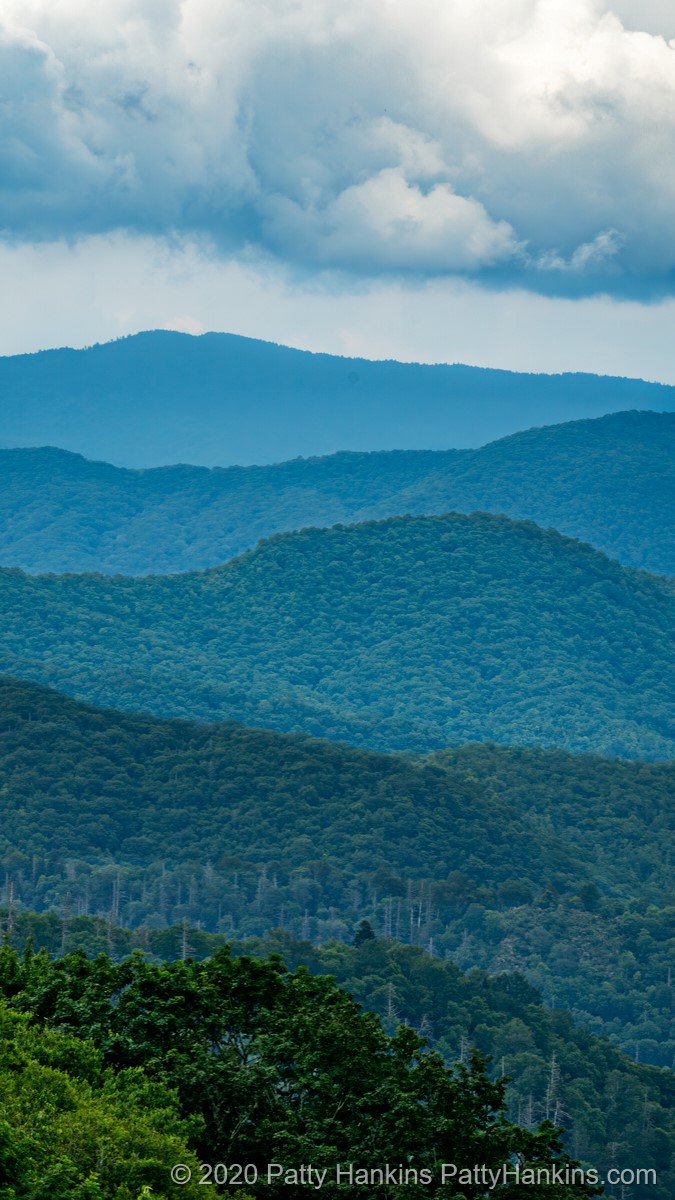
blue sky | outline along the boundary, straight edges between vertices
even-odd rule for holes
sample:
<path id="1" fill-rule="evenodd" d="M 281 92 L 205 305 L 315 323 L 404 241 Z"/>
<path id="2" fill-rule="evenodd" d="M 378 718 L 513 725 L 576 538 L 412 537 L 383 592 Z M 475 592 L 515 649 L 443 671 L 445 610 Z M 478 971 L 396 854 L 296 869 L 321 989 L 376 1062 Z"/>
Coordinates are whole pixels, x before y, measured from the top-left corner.
<path id="1" fill-rule="evenodd" d="M 587 369 L 675 380 L 675 220 L 675 9 L 670 0 L 235 0 L 0 0 L 0 353 L 60 344 L 79 345 L 143 328 L 226 329 L 316 349 L 430 361 L 464 361 L 531 369 Z"/>

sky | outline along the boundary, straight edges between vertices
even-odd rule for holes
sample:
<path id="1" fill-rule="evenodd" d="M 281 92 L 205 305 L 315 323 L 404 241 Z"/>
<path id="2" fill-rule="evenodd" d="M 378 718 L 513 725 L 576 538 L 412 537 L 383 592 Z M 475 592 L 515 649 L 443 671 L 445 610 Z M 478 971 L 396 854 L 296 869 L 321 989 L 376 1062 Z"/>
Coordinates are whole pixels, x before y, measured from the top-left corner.
<path id="1" fill-rule="evenodd" d="M 421 361 L 459 361 L 524 370 L 588 370 L 675 382 L 675 6 L 668 0 L 103 0 L 0 0 L 0 354 L 11 354 L 59 345 L 84 345 L 144 329 L 227 330 L 314 350 Z"/>

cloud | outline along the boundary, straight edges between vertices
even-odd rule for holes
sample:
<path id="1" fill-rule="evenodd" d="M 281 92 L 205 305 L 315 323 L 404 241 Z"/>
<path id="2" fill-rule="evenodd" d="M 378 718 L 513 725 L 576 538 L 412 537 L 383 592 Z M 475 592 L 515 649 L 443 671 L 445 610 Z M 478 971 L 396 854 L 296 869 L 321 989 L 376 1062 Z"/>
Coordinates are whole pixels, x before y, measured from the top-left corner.
<path id="1" fill-rule="evenodd" d="M 128 231 L 143 236 L 207 238 L 219 255 L 261 256 L 305 273 L 330 269 L 364 276 L 455 274 L 542 291 L 654 296 L 671 292 L 675 278 L 675 46 L 671 0 L 388 0 L 109 0 L 0 0 L 0 231 L 18 243 Z"/>
<path id="2" fill-rule="evenodd" d="M 508 223 L 491 220 L 480 202 L 456 194 L 446 183 L 438 183 L 423 191 L 419 184 L 409 183 L 402 168 L 384 168 L 361 183 L 345 187 L 325 208 L 309 208 L 285 197 L 272 197 L 264 206 L 267 216 L 263 226 L 268 241 L 289 257 L 300 252 L 322 265 L 372 271 L 392 267 L 432 273 L 471 272 L 514 257 L 517 247 L 513 231 Z"/>
<path id="3" fill-rule="evenodd" d="M 216 258 L 193 241 L 174 241 L 120 233 L 81 239 L 75 244 L 0 245 L 0 279 L 12 280 L 12 288 L 0 289 L 0 354 L 14 354 L 63 345 L 82 346 L 151 328 L 177 329 L 192 333 L 218 329 L 313 350 L 367 358 L 390 358 L 429 362 L 462 362 L 527 371 L 580 371 L 640 377 L 675 384 L 672 344 L 675 297 L 650 305 L 598 296 L 576 299 L 545 297 L 523 290 L 487 291 L 474 281 L 438 276 L 407 281 L 389 275 L 370 281 L 318 276 L 292 281 L 283 268 Z"/>
<path id="4" fill-rule="evenodd" d="M 621 249 L 621 240 L 615 230 L 609 230 L 599 234 L 592 242 L 581 244 L 567 260 L 555 251 L 541 254 L 536 263 L 537 268 L 543 271 L 555 271 L 580 275 L 590 270 L 602 269 L 615 260 Z"/>

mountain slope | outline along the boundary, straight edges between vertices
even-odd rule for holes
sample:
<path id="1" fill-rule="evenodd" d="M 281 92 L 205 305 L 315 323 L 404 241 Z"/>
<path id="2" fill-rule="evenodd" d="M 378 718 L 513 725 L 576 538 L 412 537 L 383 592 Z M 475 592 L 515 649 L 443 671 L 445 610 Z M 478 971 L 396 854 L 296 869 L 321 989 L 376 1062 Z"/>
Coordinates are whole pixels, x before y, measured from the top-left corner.
<path id="1" fill-rule="evenodd" d="M 493 443 L 453 461 L 439 462 L 437 470 L 402 490 L 401 494 L 362 511 L 361 517 L 381 517 L 396 513 L 439 513 L 452 510 L 500 512 L 516 519 L 528 519 L 589 543 L 627 565 L 675 576 L 675 413 L 621 412 L 593 421 L 570 422 L 547 428 L 531 429 Z"/>
<path id="2" fill-rule="evenodd" d="M 463 967 L 523 971 L 543 990 L 630 1051 L 638 1040 L 642 1059 L 669 1065 L 675 1052 L 667 978 L 671 956 L 673 883 L 671 867 L 675 773 L 673 764 L 624 763 L 562 753 L 471 746 L 427 763 L 227 723 L 207 726 L 94 709 L 35 685 L 0 678 L 0 857 L 7 896 L 19 908 L 58 909 L 70 916 L 93 914 L 156 928 L 184 920 L 245 936 L 276 926 L 323 941 L 346 934 L 366 915 L 380 933 L 447 953 Z"/>
<path id="3" fill-rule="evenodd" d="M 0 847 L 57 864 L 74 856 L 90 862 L 111 856 L 128 863 L 151 862 L 156 855 L 181 863 L 209 853 L 214 862 L 231 853 L 250 863 L 270 863 L 281 857 L 293 868 L 305 864 L 309 851 L 341 868 L 351 861 L 362 869 L 419 873 L 445 879 L 461 859 L 469 879 L 496 884 L 517 875 L 532 889 L 553 881 L 563 889 L 598 876 L 611 895 L 675 901 L 666 845 L 672 835 L 675 765 L 634 763 L 564 753 L 474 745 L 441 754 L 430 760 L 375 753 L 308 737 L 246 727 L 230 721 L 211 725 L 125 713 L 84 704 L 42 686 L 0 675 L 0 771 L 3 823 Z M 483 841 L 490 825 L 502 835 L 492 843 Z M 624 836 L 627 815 L 633 820 L 633 841 Z M 551 861 L 551 844 L 557 844 L 556 862 Z"/>
<path id="4" fill-rule="evenodd" d="M 17 571 L 0 572 L 0 671 L 50 684 L 93 702 L 160 714 L 214 719 L 229 716 L 255 724 L 339 738 L 378 749 L 429 750 L 468 740 L 559 746 L 631 757 L 668 758 L 674 753 L 675 646 L 673 640 L 675 593 L 667 582 L 625 569 L 582 544 L 529 524 L 494 516 L 449 514 L 443 517 L 419 517 L 279 535 L 222 568 L 182 576 L 134 578 L 92 576 L 28 577 Z"/>
<path id="5" fill-rule="evenodd" d="M 262 463 L 345 450 L 434 449 L 477 445 L 533 425 L 597 416 L 627 408 L 675 410 L 675 388 L 640 381 L 587 375 L 537 376 L 459 366 L 375 362 L 310 353 L 226 334 L 188 335 L 159 330 L 78 351 L 57 350 L 0 359 L 0 446 L 53 445 L 126 466 L 146 467 L 185 461 L 206 465 Z"/>
<path id="6" fill-rule="evenodd" d="M 56 448 L 0 450 L 0 563 L 34 572 L 175 573 L 218 565 L 252 547 L 260 538 L 310 525 L 329 525 L 353 520 L 360 511 L 396 495 L 468 452 L 398 451 L 366 454 L 342 453 L 323 458 L 301 459 L 266 467 L 207 468 L 182 466 L 136 471 L 93 462 Z"/>
<path id="7" fill-rule="evenodd" d="M 186 466 L 139 471 L 117 468 L 54 449 L 0 451 L 0 563 L 33 572 L 175 573 L 218 565 L 276 532 L 398 514 L 489 511 L 532 520 L 588 542 L 627 565 L 675 576 L 675 414 L 627 412 L 598 419 L 527 431 L 474 451 L 397 451 L 366 454 L 345 453 L 263 467 L 212 469 Z"/>

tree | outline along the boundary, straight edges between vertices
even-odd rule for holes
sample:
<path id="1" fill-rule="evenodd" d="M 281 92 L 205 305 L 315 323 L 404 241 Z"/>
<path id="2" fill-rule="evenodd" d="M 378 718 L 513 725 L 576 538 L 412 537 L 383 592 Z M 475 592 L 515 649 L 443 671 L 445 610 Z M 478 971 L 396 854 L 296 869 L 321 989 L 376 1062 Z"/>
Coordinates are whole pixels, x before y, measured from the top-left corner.
<path id="1" fill-rule="evenodd" d="M 140 1069 L 113 1073 L 104 1067 L 102 1055 L 91 1042 L 30 1023 L 27 1015 L 12 1012 L 0 1006 L 0 1199 L 5 1200 L 135 1200 L 139 1193 L 163 1200 L 179 1193 L 168 1176 L 172 1163 L 189 1164 L 195 1181 L 179 1192 L 188 1197 L 215 1196 L 214 1188 L 198 1186 L 199 1168 L 194 1154 L 185 1143 L 191 1127 L 179 1117 L 175 1095 L 159 1084 L 151 1083 Z"/>
<path id="2" fill-rule="evenodd" d="M 504 1081 L 489 1082 L 485 1059 L 475 1052 L 453 1071 L 407 1026 L 388 1037 L 375 1014 L 363 1012 L 329 976 L 313 976 L 303 967 L 289 973 L 278 958 L 265 962 L 245 957 L 235 959 L 225 948 L 203 963 L 187 960 L 156 966 L 135 955 L 116 966 L 103 954 L 93 961 L 75 953 L 53 963 L 43 954 L 13 961 L 12 1003 L 72 1035 L 91 1040 L 110 1071 L 111 1095 L 129 1096 L 134 1110 L 149 1110 L 142 1129 L 151 1130 L 154 1110 L 171 1134 L 166 1097 L 176 1094 L 192 1147 L 204 1162 L 243 1163 L 258 1171 L 255 1193 L 262 1200 L 278 1196 L 278 1181 L 267 1179 L 267 1163 L 285 1164 L 292 1173 L 308 1162 L 326 1174 L 321 1191 L 327 1200 L 341 1200 L 345 1193 L 336 1176 L 338 1164 L 356 1164 L 367 1173 L 371 1199 L 447 1196 L 442 1180 L 442 1163 L 453 1163 L 465 1173 L 481 1165 L 496 1171 L 505 1164 L 565 1167 L 568 1163 L 555 1129 L 549 1122 L 533 1133 L 517 1127 L 504 1116 Z M 592 1186 L 527 1187 L 528 1200 L 583 1200 L 598 1193 Z M 406 1182 L 388 1183 L 378 1175 L 385 1164 L 402 1164 L 412 1173 Z M 292 1179 L 283 1193 L 293 1200 L 316 1190 Z M 456 1200 L 471 1200 L 481 1192 L 460 1180 L 454 1187 Z M 514 1200 L 524 1193 L 510 1181 L 500 1194 Z"/>
<path id="3" fill-rule="evenodd" d="M 366 942 L 375 939 L 375 935 L 371 925 L 367 919 L 362 919 L 354 935 L 353 944 L 356 948 L 362 945 Z"/>

